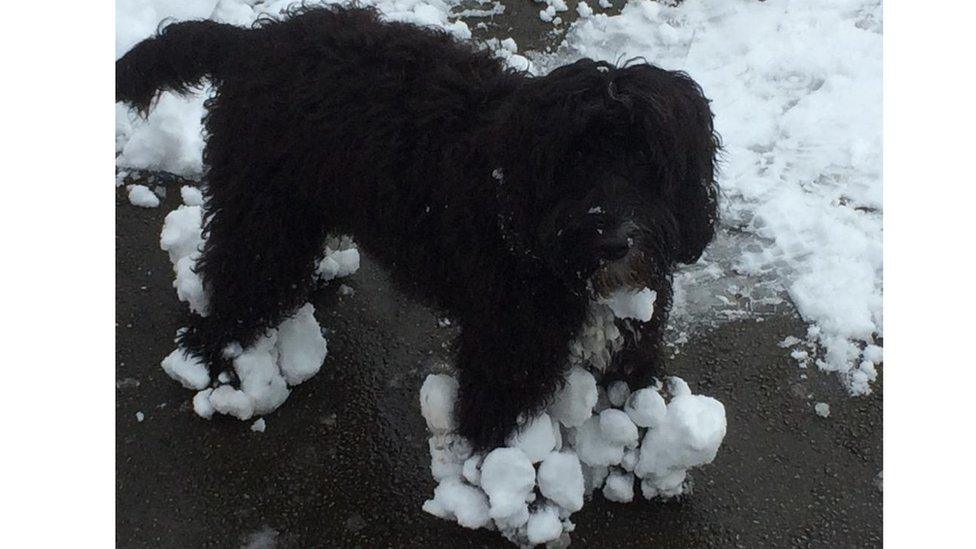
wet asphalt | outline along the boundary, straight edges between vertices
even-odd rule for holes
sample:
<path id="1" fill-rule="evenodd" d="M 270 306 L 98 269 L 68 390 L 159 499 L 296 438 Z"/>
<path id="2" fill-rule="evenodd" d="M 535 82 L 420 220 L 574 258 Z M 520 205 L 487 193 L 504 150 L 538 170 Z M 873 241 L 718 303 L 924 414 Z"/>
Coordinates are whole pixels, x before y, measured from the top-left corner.
<path id="1" fill-rule="evenodd" d="M 420 511 L 433 490 L 424 424 L 419 411 L 418 391 L 424 377 L 448 363 L 454 329 L 438 327 L 439 313 L 396 292 L 385 273 L 365 255 L 359 272 L 343 281 L 355 294 L 341 296 L 336 283 L 315 293 L 311 299 L 329 342 L 329 353 L 320 374 L 294 389 L 288 401 L 268 418 L 265 433 L 251 432 L 250 423 L 219 417 L 207 422 L 194 415 L 188 402 L 193 395 L 163 374 L 158 362 L 173 349 L 173 335 L 187 318 L 186 306 L 176 299 L 171 265 L 157 243 L 164 216 L 179 204 L 179 183 L 168 183 L 162 206 L 147 210 L 130 205 L 122 188 L 116 194 L 116 379 L 116 531 L 118 547 L 188 548 L 203 547 L 511 547 L 495 532 L 468 530 Z M 770 316 L 726 323 L 693 336 L 666 365 L 668 372 L 685 378 L 695 391 L 716 397 L 726 405 L 729 432 L 714 463 L 694 473 L 694 494 L 677 501 L 616 504 L 596 497 L 574 516 L 573 547 L 880 547 L 882 542 L 882 380 L 870 396 L 849 398 L 833 375 L 800 369 L 779 342 L 791 335 L 803 338 L 806 326 L 788 307 Z M 537 18 L 540 4 L 508 1 L 506 15 L 468 21 L 480 36 L 515 37 L 521 49 L 543 50 L 560 37 Z M 831 415 L 823 419 L 813 412 L 814 402 L 829 402 Z"/>

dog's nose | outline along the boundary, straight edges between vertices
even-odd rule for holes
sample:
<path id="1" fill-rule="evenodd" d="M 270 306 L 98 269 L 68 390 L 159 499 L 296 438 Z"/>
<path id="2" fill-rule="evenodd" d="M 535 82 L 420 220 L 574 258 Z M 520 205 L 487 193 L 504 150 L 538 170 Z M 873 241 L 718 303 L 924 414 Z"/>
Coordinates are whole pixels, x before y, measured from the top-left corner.
<path id="1" fill-rule="evenodd" d="M 611 261 L 616 261 L 626 256 L 630 248 L 630 243 L 629 239 L 622 237 L 608 237 L 598 242 L 597 247 L 598 255 L 602 258 Z"/>

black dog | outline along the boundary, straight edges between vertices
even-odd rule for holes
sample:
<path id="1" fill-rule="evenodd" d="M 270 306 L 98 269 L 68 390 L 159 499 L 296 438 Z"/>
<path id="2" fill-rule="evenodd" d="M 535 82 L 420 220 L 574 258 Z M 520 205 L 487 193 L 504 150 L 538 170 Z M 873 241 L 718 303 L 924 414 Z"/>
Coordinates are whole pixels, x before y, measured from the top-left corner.
<path id="1" fill-rule="evenodd" d="M 686 75 L 639 62 L 620 67 L 586 58 L 536 78 L 507 69 L 493 56 L 437 30 L 381 21 L 373 9 L 305 8 L 292 11 L 284 20 L 264 20 L 249 30 L 207 21 L 176 23 L 136 46 L 116 63 L 116 98 L 147 112 L 159 90 L 185 91 L 208 77 L 217 93 L 207 104 L 205 245 L 197 267 L 209 293 L 209 316 L 194 319 L 180 342 L 215 368 L 228 367 L 221 351 L 231 342 L 248 344 L 301 306 L 312 286 L 314 266 L 326 234 L 350 234 L 391 272 L 398 285 L 448 311 L 462 325 L 456 366 L 460 369 L 459 431 L 481 449 L 501 443 L 523 413 L 542 410 L 560 386 L 567 366 L 568 345 L 584 324 L 590 300 L 624 286 L 656 290 L 655 318 L 635 328 L 616 360 L 631 381 L 645 380 L 653 373 L 671 296 L 671 272 L 676 263 L 695 262 L 714 235 L 717 191 L 713 173 L 718 142 L 708 102 L 697 84 Z"/>

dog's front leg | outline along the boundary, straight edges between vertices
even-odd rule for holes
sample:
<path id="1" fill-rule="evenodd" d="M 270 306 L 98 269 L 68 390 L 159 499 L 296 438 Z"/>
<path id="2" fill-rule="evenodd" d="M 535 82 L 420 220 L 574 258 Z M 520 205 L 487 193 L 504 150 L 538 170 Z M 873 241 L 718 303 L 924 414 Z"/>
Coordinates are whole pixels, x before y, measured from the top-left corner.
<path id="1" fill-rule="evenodd" d="M 654 314 L 650 321 L 624 320 L 628 327 L 624 329 L 625 343 L 623 348 L 614 358 L 614 365 L 611 369 L 611 378 L 622 378 L 633 389 L 647 386 L 653 378 L 660 376 L 663 372 L 662 349 L 665 328 L 669 315 L 672 299 L 672 291 L 669 283 L 655 288 L 657 296 L 654 307 Z"/>
<path id="2" fill-rule="evenodd" d="M 575 336 L 585 312 L 584 304 L 571 301 L 553 300 L 537 294 L 517 302 L 499 303 L 493 312 L 464 322 L 460 339 L 458 361 L 460 384 L 457 410 L 459 433 L 469 439 L 476 449 L 485 450 L 501 445 L 516 426 L 520 415 L 531 415 L 543 410 L 562 383 L 567 363 L 569 341 Z"/>

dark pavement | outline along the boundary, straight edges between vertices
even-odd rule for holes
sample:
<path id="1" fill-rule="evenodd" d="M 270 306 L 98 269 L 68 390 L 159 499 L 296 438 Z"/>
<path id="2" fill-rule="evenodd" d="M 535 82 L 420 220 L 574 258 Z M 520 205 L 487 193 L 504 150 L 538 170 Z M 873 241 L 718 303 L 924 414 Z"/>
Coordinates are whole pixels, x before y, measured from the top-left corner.
<path id="1" fill-rule="evenodd" d="M 466 530 L 420 511 L 423 501 L 432 495 L 425 427 L 419 411 L 418 389 L 427 372 L 444 364 L 452 330 L 438 327 L 436 313 L 396 293 L 380 269 L 365 256 L 360 272 L 343 281 L 356 290 L 353 296 L 339 296 L 336 284 L 313 295 L 317 318 L 328 331 L 329 354 L 320 374 L 296 388 L 283 407 L 268 417 L 266 433 L 250 432 L 250 423 L 220 417 L 208 422 L 194 415 L 188 404 L 192 394 L 164 375 L 158 362 L 173 349 L 172 337 L 188 313 L 176 297 L 170 263 L 157 244 L 164 215 L 179 205 L 178 184 L 169 184 L 162 207 L 148 210 L 129 205 L 123 189 L 117 191 L 117 542 L 119 547 L 237 547 L 254 540 L 273 540 L 276 547 L 460 547 L 509 546 L 496 532 Z M 578 547 L 871 547 L 881 546 L 882 395 L 880 380 L 871 396 L 849 399 L 832 376 L 813 371 L 801 382 L 797 365 L 777 343 L 789 335 L 802 336 L 806 327 L 793 315 L 729 323 L 689 340 L 667 368 L 686 379 L 695 391 L 714 396 L 726 405 L 729 432 L 714 464 L 694 473 L 695 494 L 678 502 L 615 504 L 597 497 L 572 518 L 577 525 L 572 544 Z M 815 401 L 831 403 L 830 418 L 819 418 L 812 410 Z"/>

